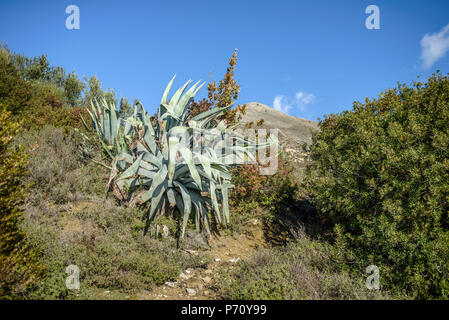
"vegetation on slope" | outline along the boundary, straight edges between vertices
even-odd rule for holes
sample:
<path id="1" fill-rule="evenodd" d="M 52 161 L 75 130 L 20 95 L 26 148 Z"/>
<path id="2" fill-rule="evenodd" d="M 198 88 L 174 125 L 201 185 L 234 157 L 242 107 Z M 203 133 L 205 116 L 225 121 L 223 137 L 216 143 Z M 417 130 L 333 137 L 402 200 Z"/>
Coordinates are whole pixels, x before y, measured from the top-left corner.
<path id="1" fill-rule="evenodd" d="M 288 156 L 281 156 L 277 173 L 272 176 L 259 176 L 257 164 L 231 169 L 233 188 L 229 195 L 231 224 L 212 232 L 219 239 L 222 234 L 251 236 L 250 226 L 262 222 L 266 248 L 257 250 L 254 256 L 228 267 L 222 267 L 210 289 L 224 298 L 243 299 L 379 299 L 402 298 L 448 298 L 449 244 L 448 225 L 449 175 L 448 157 L 449 133 L 449 79 L 438 74 L 424 82 L 385 91 L 377 99 L 355 104 L 353 110 L 325 117 L 309 148 L 308 170 L 303 180 L 294 174 Z M 110 177 L 109 156 L 95 136 L 85 130 L 80 115 L 87 119 L 86 102 L 92 99 L 105 100 L 109 106 L 116 103 L 113 90 L 103 91 L 98 78 L 80 80 L 74 72 L 67 74 L 62 67 L 52 67 L 45 57 L 27 58 L 11 52 L 4 45 L 0 50 L 1 159 L 0 168 L 1 241 L 0 298 L 69 299 L 136 298 L 141 293 L 177 280 L 180 272 L 188 268 L 208 268 L 208 253 L 210 249 L 207 238 L 191 232 L 195 224 L 188 223 L 182 249 L 176 249 L 177 222 L 163 215 L 155 218 L 153 226 L 167 226 L 168 236 L 162 237 L 155 227 L 145 236 L 141 233 L 146 223 L 140 218 L 149 212 L 145 206 L 128 207 L 126 201 L 116 201 L 106 187 Z M 190 103 L 189 119 L 203 111 L 220 108 L 238 99 L 239 86 L 234 78 L 237 54 L 233 54 L 223 81 L 209 83 L 207 99 Z M 372 263 L 380 268 L 380 291 L 370 291 L 365 287 L 366 267 Z M 66 267 L 73 264 L 79 266 L 81 285 L 80 291 L 66 289 Z M 242 107 L 221 115 L 215 125 L 222 120 L 229 125 L 237 124 Z M 131 104 L 123 97 L 116 111 L 124 120 L 133 114 Z M 158 115 L 150 119 L 153 123 L 161 120 Z"/>

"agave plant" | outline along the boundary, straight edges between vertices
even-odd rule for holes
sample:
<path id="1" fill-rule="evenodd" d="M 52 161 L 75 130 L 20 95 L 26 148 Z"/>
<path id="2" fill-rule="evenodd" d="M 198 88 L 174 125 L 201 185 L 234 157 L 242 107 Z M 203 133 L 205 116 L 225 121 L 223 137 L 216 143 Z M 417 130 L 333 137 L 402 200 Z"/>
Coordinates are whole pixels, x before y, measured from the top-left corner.
<path id="1" fill-rule="evenodd" d="M 209 110 L 192 118 L 189 117 L 189 106 L 202 85 L 198 82 L 187 90 L 191 82 L 189 81 L 176 91 L 172 97 L 168 98 L 169 92 L 174 80 L 174 76 L 164 91 L 156 119 L 152 119 L 140 104 L 134 106 L 134 114 L 121 122 L 123 128 L 118 130 L 114 122 L 120 117 L 99 117 L 90 111 L 91 119 L 100 119 L 94 127 L 99 137 L 108 148 L 115 145 L 117 153 L 113 158 L 110 182 L 114 184 L 121 192 L 128 194 L 129 198 L 142 204 L 149 203 L 149 208 L 145 215 L 147 229 L 157 213 L 166 212 L 178 213 L 182 221 L 182 238 L 190 216 L 192 215 L 198 231 L 202 226 L 210 235 L 209 220 L 210 212 L 218 223 L 226 225 L 231 221 L 228 204 L 228 190 L 233 187 L 231 183 L 230 166 L 249 160 L 254 160 L 253 152 L 261 147 L 265 147 L 268 143 L 257 144 L 234 132 L 222 121 L 217 124 L 214 120 L 233 106 Z M 102 112 L 109 115 L 115 112 L 115 107 L 109 107 L 104 100 Z M 119 149 L 117 140 L 122 137 L 125 145 Z M 233 143 L 229 143 L 228 136 L 232 136 Z"/>
<path id="2" fill-rule="evenodd" d="M 115 105 L 108 105 L 104 97 L 99 104 L 97 100 L 91 101 L 91 109 L 86 108 L 91 120 L 91 123 L 93 128 L 99 137 L 103 148 L 112 160 L 119 153 L 128 151 L 127 146 L 128 145 L 125 139 L 126 134 L 121 129 L 121 121 L 120 114 Z M 90 130 L 81 114 L 80 116 L 85 129 Z"/>

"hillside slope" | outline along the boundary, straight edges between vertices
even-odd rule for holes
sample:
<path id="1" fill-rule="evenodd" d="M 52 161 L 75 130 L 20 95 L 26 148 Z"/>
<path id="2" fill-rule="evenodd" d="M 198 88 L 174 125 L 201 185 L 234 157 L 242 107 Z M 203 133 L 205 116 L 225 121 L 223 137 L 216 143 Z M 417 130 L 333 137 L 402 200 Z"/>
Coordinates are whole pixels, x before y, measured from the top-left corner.
<path id="1" fill-rule="evenodd" d="M 318 130 L 318 123 L 314 121 L 300 118 L 289 115 L 263 104 L 255 102 L 246 103 L 246 113 L 242 118 L 240 123 L 239 130 L 244 130 L 246 124 L 250 122 L 255 122 L 261 119 L 265 120 L 260 127 L 255 128 L 272 129 L 279 129 L 279 140 L 285 151 L 292 156 L 293 160 L 296 162 L 303 163 L 304 157 L 301 146 L 304 143 L 310 144 L 312 140 L 312 132 Z"/>
<path id="2" fill-rule="evenodd" d="M 311 132 L 318 129 L 317 122 L 292 116 L 260 103 L 254 102 L 246 103 L 246 113 L 241 120 L 241 124 L 243 125 L 249 122 L 264 119 L 264 122 L 261 128 L 270 129 L 276 128 L 280 130 L 280 140 L 285 139 L 290 140 L 289 142 L 295 142 L 298 144 L 307 143 L 311 143 Z"/>

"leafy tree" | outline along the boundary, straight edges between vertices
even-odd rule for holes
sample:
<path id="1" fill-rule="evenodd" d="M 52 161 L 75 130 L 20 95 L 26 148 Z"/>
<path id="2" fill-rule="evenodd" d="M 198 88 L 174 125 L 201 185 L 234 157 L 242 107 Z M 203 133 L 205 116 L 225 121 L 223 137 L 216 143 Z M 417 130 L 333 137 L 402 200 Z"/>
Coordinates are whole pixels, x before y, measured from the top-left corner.
<path id="1" fill-rule="evenodd" d="M 25 61 L 24 75 L 24 80 L 30 80 L 28 81 L 37 80 L 51 81 L 51 69 L 50 64 L 45 54 L 40 56 L 32 58 L 26 58 Z"/>
<path id="2" fill-rule="evenodd" d="M 119 108 L 121 113 L 125 115 L 128 115 L 131 110 L 132 107 L 127 98 L 123 98 L 123 96 L 120 101 L 120 103 Z"/>
<path id="3" fill-rule="evenodd" d="M 81 94 L 85 87 L 85 85 L 77 76 L 75 72 L 73 72 L 69 74 L 68 75 L 64 82 L 63 86 L 64 88 L 64 92 L 69 105 L 72 107 L 79 105 L 80 101 Z"/>
<path id="4" fill-rule="evenodd" d="M 5 48 L 0 48 L 0 100 L 2 104 L 6 105 L 9 111 L 13 112 L 14 116 L 18 114 L 22 111 L 30 106 L 30 101 L 32 94 L 31 85 L 20 77 L 20 72 L 15 66 L 9 52 Z"/>
<path id="5" fill-rule="evenodd" d="M 102 89 L 101 83 L 99 79 L 95 76 L 91 76 L 88 80 L 85 76 L 85 80 L 87 83 L 87 89 L 85 92 L 84 102 L 86 105 L 90 105 L 90 102 L 95 100 L 99 101 L 104 98 L 109 104 L 117 104 L 117 102 L 115 98 L 115 93 L 112 89 L 108 89 L 105 93 Z"/>
<path id="6" fill-rule="evenodd" d="M 305 185 L 316 208 L 327 214 L 335 226 L 335 240 L 338 245 L 352 249 L 357 268 L 365 268 L 372 263 L 380 268 L 381 285 L 393 290 L 404 291 L 418 298 L 449 298 L 449 82 L 449 77 L 434 73 L 426 83 L 414 82 L 412 86 L 401 84 L 380 94 L 378 99 L 366 99 L 365 103 L 354 102 L 353 110 L 327 116 L 320 123 L 321 130 L 314 135 L 310 153 L 312 163 L 307 169 Z"/>

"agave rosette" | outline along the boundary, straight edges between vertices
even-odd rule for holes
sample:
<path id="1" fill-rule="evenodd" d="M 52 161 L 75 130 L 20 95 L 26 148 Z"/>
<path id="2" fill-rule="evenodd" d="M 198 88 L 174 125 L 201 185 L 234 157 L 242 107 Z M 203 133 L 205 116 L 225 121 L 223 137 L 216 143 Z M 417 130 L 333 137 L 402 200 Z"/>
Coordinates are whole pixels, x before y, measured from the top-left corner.
<path id="1" fill-rule="evenodd" d="M 257 144 L 234 132 L 222 121 L 216 124 L 215 119 L 233 106 L 212 109 L 189 119 L 189 105 L 203 84 L 196 83 L 188 89 L 191 80 L 176 91 L 172 97 L 168 98 L 169 92 L 174 80 L 174 76 L 164 91 L 156 119 L 152 119 L 145 111 L 140 103 L 135 104 L 133 115 L 121 121 L 117 115 L 115 106 L 109 108 L 105 100 L 101 111 L 98 106 L 89 113 L 95 129 L 103 143 L 116 151 L 112 164 L 113 169 L 111 174 L 110 183 L 114 183 L 121 192 L 131 195 L 141 203 L 149 203 L 149 208 L 146 213 L 147 229 L 156 214 L 170 210 L 179 213 L 182 219 L 182 237 L 191 214 L 198 230 L 203 226 L 210 235 L 209 218 L 211 212 L 217 223 L 226 225 L 231 221 L 228 204 L 228 191 L 232 186 L 229 170 L 231 165 L 254 160 L 254 151 L 269 143 Z M 116 140 L 120 140 L 126 145 L 120 147 Z M 124 128 L 117 128 L 117 124 Z"/>

